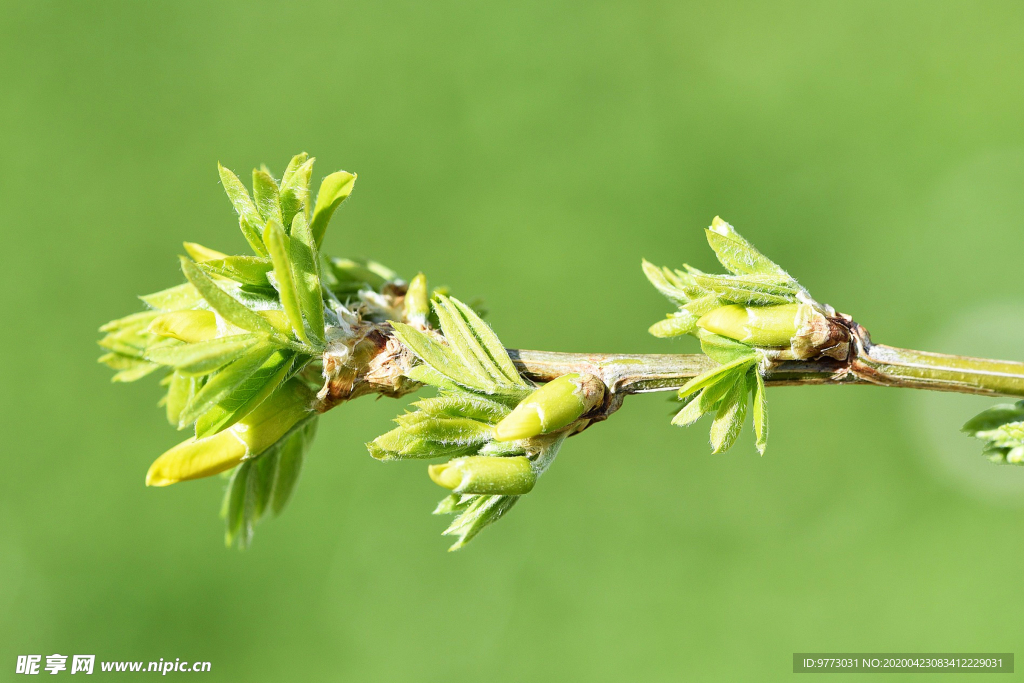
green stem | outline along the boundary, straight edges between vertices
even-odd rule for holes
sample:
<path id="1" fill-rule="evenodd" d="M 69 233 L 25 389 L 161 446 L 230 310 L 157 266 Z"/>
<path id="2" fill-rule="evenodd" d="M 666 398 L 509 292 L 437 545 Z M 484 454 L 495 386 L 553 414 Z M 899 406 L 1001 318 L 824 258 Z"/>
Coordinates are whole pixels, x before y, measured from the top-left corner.
<path id="1" fill-rule="evenodd" d="M 1024 396 L 1024 363 L 939 354 L 879 345 L 866 345 L 851 361 L 839 361 L 826 358 L 812 361 L 785 360 L 775 363 L 765 375 L 768 385 L 863 384 L 997 396 Z M 588 373 L 599 377 L 614 394 L 631 394 L 676 390 L 694 377 L 715 366 L 714 361 L 701 354 L 658 355 L 566 353 L 510 349 L 509 354 L 521 372 L 534 381 L 547 382 L 569 372 Z"/>
<path id="2" fill-rule="evenodd" d="M 889 386 L 994 396 L 1024 396 L 1024 363 L 934 353 L 900 348 L 879 344 L 871 346 L 856 358 L 852 370 L 872 383 Z"/>

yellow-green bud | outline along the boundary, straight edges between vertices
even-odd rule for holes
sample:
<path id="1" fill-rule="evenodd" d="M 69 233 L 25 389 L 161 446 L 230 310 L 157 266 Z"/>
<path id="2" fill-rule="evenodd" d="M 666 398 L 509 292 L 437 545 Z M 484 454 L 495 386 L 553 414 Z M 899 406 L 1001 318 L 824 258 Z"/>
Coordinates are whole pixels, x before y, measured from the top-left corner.
<path id="1" fill-rule="evenodd" d="M 412 324 L 424 324 L 430 311 L 427 287 L 427 279 L 422 272 L 416 275 L 409 284 L 404 300 L 403 309 L 403 316 L 406 321 Z"/>
<path id="2" fill-rule="evenodd" d="M 284 385 L 251 413 L 231 427 L 212 436 L 201 439 L 190 438 L 161 455 L 150 467 L 146 479 L 146 486 L 166 486 L 181 481 L 206 477 L 231 469 L 245 459 L 255 457 L 271 447 L 284 436 L 301 420 L 309 415 L 310 396 L 308 390 L 296 379 Z"/>
<path id="3" fill-rule="evenodd" d="M 525 456 L 505 457 L 475 456 L 467 456 L 454 459 L 445 464 L 429 465 L 428 470 L 429 476 L 436 483 L 459 494 L 505 495 L 521 495 L 529 492 L 535 484 L 537 476 L 529 459 Z"/>
<path id="4" fill-rule="evenodd" d="M 227 258 L 227 254 L 206 247 L 197 243 L 189 242 L 184 242 L 183 245 L 186 251 L 193 260 L 198 263 Z"/>
<path id="5" fill-rule="evenodd" d="M 604 385 L 597 377 L 585 374 L 570 373 L 561 376 L 539 388 L 518 404 L 514 410 L 495 426 L 495 441 L 513 441 L 549 433 L 566 427 L 598 404 L 604 398 Z"/>
<path id="6" fill-rule="evenodd" d="M 159 336 L 172 338 L 191 343 L 206 341 L 216 338 L 218 333 L 216 316 L 212 311 L 202 310 L 181 310 L 162 314 L 155 318 L 149 326 L 148 331 Z"/>
<path id="7" fill-rule="evenodd" d="M 160 314 L 150 323 L 148 331 L 159 336 L 177 339 L 184 342 L 193 343 L 211 340 L 220 336 L 227 336 L 246 333 L 246 330 L 222 321 L 223 329 L 219 329 L 216 315 L 210 310 L 181 310 Z M 284 311 L 272 310 L 256 312 L 282 334 L 290 334 L 292 328 Z"/>
<path id="8" fill-rule="evenodd" d="M 797 333 L 797 322 L 798 304 L 758 307 L 749 307 L 733 304 L 717 308 L 701 317 L 697 322 L 698 327 L 712 333 L 740 341 L 753 346 L 766 347 L 776 347 L 789 346 L 792 338 Z"/>

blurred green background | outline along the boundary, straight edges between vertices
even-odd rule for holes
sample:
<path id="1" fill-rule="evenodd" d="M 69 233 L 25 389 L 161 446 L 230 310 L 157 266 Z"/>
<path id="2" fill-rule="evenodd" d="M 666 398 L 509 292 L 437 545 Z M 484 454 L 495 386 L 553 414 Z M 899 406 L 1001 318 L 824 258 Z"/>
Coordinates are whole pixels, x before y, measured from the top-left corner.
<path id="1" fill-rule="evenodd" d="M 217 681 L 564 681 L 784 680 L 794 651 L 1015 651 L 1022 637 L 1024 486 L 1019 470 L 988 465 L 957 428 L 991 400 L 857 387 L 771 390 L 771 447 L 761 459 L 748 436 L 727 456 L 709 455 L 706 426 L 673 429 L 664 396 L 633 397 L 613 419 L 573 440 L 532 495 L 460 553 L 446 554 L 445 520 L 428 514 L 441 494 L 420 464 L 378 464 L 362 445 L 387 428 L 401 404 L 363 399 L 327 415 L 292 504 L 281 518 L 262 524 L 249 552 L 226 551 L 219 518 L 220 479 L 147 490 L 142 481 L 150 460 L 179 439 L 156 408 L 156 382 L 111 387 L 107 368 L 97 365 L 97 325 L 140 307 L 134 296 L 181 282 L 175 257 L 184 239 L 231 251 L 245 247 L 215 173 L 217 160 L 243 174 L 263 161 L 279 174 L 291 154 L 305 150 L 319 158 L 315 179 L 339 167 L 360 173 L 355 195 L 337 215 L 325 245 L 329 254 L 375 257 L 410 277 L 419 269 L 463 298 L 486 298 L 491 323 L 509 346 L 569 351 L 690 352 L 689 343 L 654 340 L 644 330 L 670 308 L 642 277 L 639 259 L 713 267 L 701 228 L 719 213 L 823 300 L 863 321 L 879 342 L 940 351 L 1024 357 L 1020 227 L 1024 221 L 1024 4 L 931 2 L 781 3 L 616 2 L 408 3 L 4 2 L 0 10 L 0 228 L 3 232 L 0 533 L 0 679 L 12 675 L 16 654 L 95 653 L 100 660 L 209 659 Z"/>

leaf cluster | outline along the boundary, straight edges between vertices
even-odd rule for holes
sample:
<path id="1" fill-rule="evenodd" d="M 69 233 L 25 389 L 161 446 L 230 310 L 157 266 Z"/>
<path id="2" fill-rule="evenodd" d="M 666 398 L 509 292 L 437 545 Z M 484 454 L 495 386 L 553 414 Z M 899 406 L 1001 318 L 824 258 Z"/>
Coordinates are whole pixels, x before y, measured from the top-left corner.
<path id="1" fill-rule="evenodd" d="M 253 171 L 251 193 L 233 172 L 219 165 L 220 180 L 236 212 L 240 230 L 253 253 L 232 256 L 194 243 L 185 243 L 186 254 L 179 259 L 186 283 L 141 297 L 148 309 L 111 322 L 101 328 L 105 335 L 98 344 L 108 351 L 99 360 L 115 370 L 114 382 L 130 382 L 162 370 L 166 393 L 161 401 L 171 424 L 179 429 L 193 428 L 196 440 L 211 437 L 239 423 L 293 377 L 303 377 L 307 367 L 318 363 L 325 348 L 325 327 L 338 319 L 333 305 L 361 291 L 375 293 L 398 276 L 378 263 L 335 260 L 323 269 L 319 250 L 328 224 L 337 207 L 350 195 L 356 176 L 346 172 L 331 173 L 321 183 L 315 199 L 311 201 L 310 184 L 314 160 L 304 153 L 294 157 L 279 180 L 264 167 Z M 247 544 L 253 526 L 267 508 L 280 511 L 287 499 L 316 428 L 313 412 L 301 427 L 235 469 L 225 508 L 229 540 Z"/>
<path id="2" fill-rule="evenodd" d="M 656 266 L 646 260 L 642 262 L 644 272 L 651 284 L 679 309 L 651 327 L 650 333 L 660 338 L 698 334 L 697 321 L 706 314 L 726 304 L 737 304 L 751 306 L 766 306 L 794 303 L 804 290 L 787 272 L 762 254 L 721 218 L 716 216 L 711 226 L 705 230 L 708 242 L 721 264 L 730 273 L 726 275 L 707 274 L 685 263 L 682 270 Z"/>
<path id="3" fill-rule="evenodd" d="M 367 444 L 370 453 L 379 460 L 423 459 L 472 455 L 494 457 L 528 456 L 538 474 L 547 468 L 557 451 L 562 439 L 496 442 L 493 428 L 535 389 L 521 377 L 497 336 L 469 306 L 454 298 L 438 295 L 431 302 L 440 327 L 440 334 L 399 322 L 393 323 L 396 336 L 416 355 L 419 363 L 406 372 L 409 378 L 437 389 L 437 395 L 411 403 L 414 409 L 396 418 L 397 427 Z M 452 494 L 445 498 L 435 510 L 435 514 L 456 514 L 456 518 L 443 534 L 458 537 L 451 550 L 459 549 L 484 528 L 505 514 L 522 496 L 510 495 Z"/>
<path id="4" fill-rule="evenodd" d="M 756 347 L 699 328 L 698 320 L 721 307 L 734 304 L 750 307 L 778 306 L 809 298 L 797 281 L 778 265 L 766 257 L 722 219 L 716 217 L 706 232 L 707 241 L 721 264 L 730 274 L 709 274 L 685 264 L 681 270 L 655 266 L 644 259 L 643 270 L 652 285 L 679 309 L 650 328 L 651 335 L 665 338 L 691 334 L 699 339 L 704 353 L 720 364 L 716 367 L 693 379 L 678 391 L 678 397 L 684 405 L 671 422 L 676 426 L 688 426 L 707 414 L 714 414 L 710 435 L 713 452 L 722 453 L 731 447 L 741 431 L 750 401 L 758 451 L 764 455 L 767 441 L 767 409 L 762 364 L 764 353 Z"/>
<path id="5" fill-rule="evenodd" d="M 976 437 L 984 442 L 983 454 L 993 462 L 1003 464 L 1024 465 L 1024 399 L 1013 404 L 1001 404 L 993 406 L 971 419 L 963 426 L 962 431 L 970 436 Z"/>

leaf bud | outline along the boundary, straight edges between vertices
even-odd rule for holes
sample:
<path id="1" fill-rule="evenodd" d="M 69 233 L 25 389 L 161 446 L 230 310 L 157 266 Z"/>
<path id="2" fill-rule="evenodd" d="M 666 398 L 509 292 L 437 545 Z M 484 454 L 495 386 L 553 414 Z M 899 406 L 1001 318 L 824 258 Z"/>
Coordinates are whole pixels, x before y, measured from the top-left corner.
<path id="1" fill-rule="evenodd" d="M 182 481 L 211 476 L 232 468 L 244 460 L 256 457 L 278 442 L 297 424 L 310 414 L 310 396 L 304 386 L 295 379 L 283 386 L 248 415 L 230 428 L 208 437 L 200 439 L 191 438 L 175 446 L 156 459 L 149 469 L 146 479 L 146 486 L 165 486 Z"/>
<path id="2" fill-rule="evenodd" d="M 190 343 L 202 342 L 216 338 L 218 334 L 218 329 L 216 316 L 212 311 L 204 310 L 182 310 L 160 314 L 150 323 L 148 331 L 161 337 L 167 337 Z"/>
<path id="3" fill-rule="evenodd" d="M 403 309 L 403 318 L 409 324 L 425 326 L 430 310 L 426 276 L 421 272 L 416 275 L 409 284 L 404 300 Z"/>
<path id="4" fill-rule="evenodd" d="M 598 378 L 587 374 L 570 373 L 561 376 L 539 388 L 518 404 L 514 410 L 495 426 L 495 441 L 511 441 L 529 438 L 559 430 L 571 424 L 602 401 L 604 397 L 604 385 Z"/>
<path id="5" fill-rule="evenodd" d="M 454 459 L 446 463 L 428 466 L 428 474 L 434 482 L 458 494 L 507 495 L 520 495 L 528 493 L 534 486 L 537 476 L 529 459 L 525 456 L 505 457 L 479 456 L 467 456 Z"/>
<path id="6" fill-rule="evenodd" d="M 719 307 L 702 316 L 697 322 L 697 326 L 707 331 L 757 347 L 776 347 L 789 346 L 792 338 L 797 333 L 797 316 L 799 304 L 791 304 L 757 307 L 746 307 L 736 304 Z"/>

